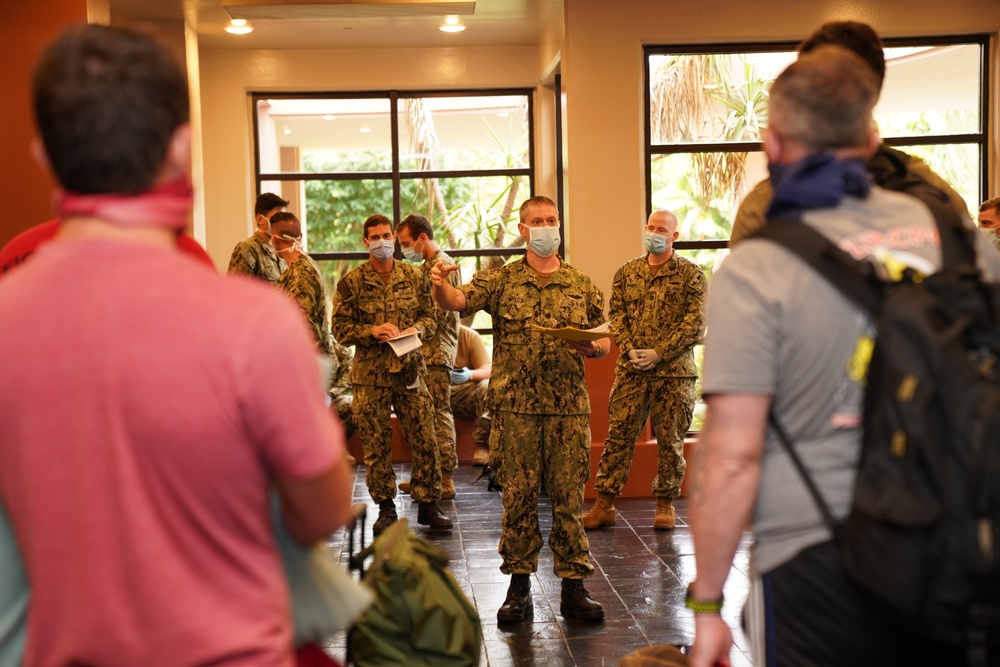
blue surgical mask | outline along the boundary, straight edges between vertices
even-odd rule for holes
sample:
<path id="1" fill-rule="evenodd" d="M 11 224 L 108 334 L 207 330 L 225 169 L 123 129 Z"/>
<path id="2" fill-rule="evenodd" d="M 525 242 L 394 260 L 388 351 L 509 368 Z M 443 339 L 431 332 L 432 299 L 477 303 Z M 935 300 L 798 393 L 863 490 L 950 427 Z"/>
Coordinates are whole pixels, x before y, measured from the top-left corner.
<path id="1" fill-rule="evenodd" d="M 667 237 L 650 232 L 645 232 L 644 237 L 644 244 L 647 251 L 652 254 L 657 255 L 664 253 L 668 249 Z"/>
<path id="2" fill-rule="evenodd" d="M 409 247 L 402 247 L 401 249 L 404 260 L 405 259 L 412 262 L 418 262 L 422 259 L 422 255 L 416 249 L 414 245 Z"/>
<path id="3" fill-rule="evenodd" d="M 385 261 L 389 259 L 393 256 L 394 248 L 393 242 L 385 239 L 379 239 L 370 242 L 369 247 L 370 252 L 373 257 L 381 261 Z"/>
<path id="4" fill-rule="evenodd" d="M 552 256 L 556 251 L 560 243 L 560 236 L 558 227 L 536 227 L 530 228 L 530 235 L 529 248 L 539 256 L 545 258 Z"/>

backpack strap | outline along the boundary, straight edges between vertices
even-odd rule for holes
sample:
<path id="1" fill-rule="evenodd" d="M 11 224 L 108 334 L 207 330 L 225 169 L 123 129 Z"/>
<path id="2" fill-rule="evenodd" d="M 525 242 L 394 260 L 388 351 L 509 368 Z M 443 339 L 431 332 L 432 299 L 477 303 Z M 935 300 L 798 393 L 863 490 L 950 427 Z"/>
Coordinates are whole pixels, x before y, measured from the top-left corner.
<path id="1" fill-rule="evenodd" d="M 806 486 L 818 509 L 825 524 L 832 532 L 836 532 L 837 523 L 829 507 L 812 477 L 809 473 L 789 437 L 778 421 L 773 409 L 769 412 L 769 423 L 777 434 L 780 442 Z"/>

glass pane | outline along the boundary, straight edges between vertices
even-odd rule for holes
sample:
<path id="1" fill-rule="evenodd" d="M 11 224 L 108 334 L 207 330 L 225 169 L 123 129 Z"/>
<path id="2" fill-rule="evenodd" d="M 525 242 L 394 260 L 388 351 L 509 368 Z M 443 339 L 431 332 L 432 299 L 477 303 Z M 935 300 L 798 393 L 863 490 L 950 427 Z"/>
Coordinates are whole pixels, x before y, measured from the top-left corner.
<path id="1" fill-rule="evenodd" d="M 907 48 L 885 48 L 886 64 L 886 75 L 881 96 L 874 112 L 882 137 L 907 137 L 948 134 L 979 133 L 983 124 L 980 117 L 981 99 L 981 48 L 978 44 Z"/>
<path id="2" fill-rule="evenodd" d="M 759 141 L 761 128 L 767 125 L 767 95 L 770 84 L 777 75 L 797 55 L 791 51 L 765 53 L 676 55 L 658 55 L 649 57 L 650 85 L 650 117 L 651 141 L 654 145 L 678 143 L 713 143 L 731 141 Z"/>
<path id="3" fill-rule="evenodd" d="M 980 190 L 980 175 L 985 167 L 981 164 L 978 146 L 974 144 L 939 144 L 941 145 L 899 146 L 900 150 L 924 160 L 932 170 L 946 181 L 961 195 L 970 211 L 974 220 L 980 204 L 986 197 Z"/>
<path id="4" fill-rule="evenodd" d="M 723 240 L 729 238 L 733 219 L 739 203 L 748 191 L 759 181 L 767 177 L 766 158 L 762 152 L 740 153 L 682 153 L 670 155 L 656 155 L 652 157 L 652 209 L 668 209 L 678 217 L 679 240 Z"/>
<path id="5" fill-rule="evenodd" d="M 386 97 L 360 99 L 271 99 L 257 101 L 258 125 L 258 144 L 262 173 L 387 171 L 391 169 L 391 143 L 390 102 Z"/>
<path id="6" fill-rule="evenodd" d="M 528 99 L 526 95 L 508 96 L 480 96 L 405 98 L 399 100 L 400 170 L 407 171 L 527 168 L 529 163 L 529 140 Z"/>
<path id="7" fill-rule="evenodd" d="M 365 251 L 362 239 L 362 227 L 365 219 L 376 212 L 392 217 L 392 183 L 388 180 L 365 179 L 361 180 L 305 181 L 306 211 L 302 221 L 305 227 L 306 247 L 309 252 Z"/>
<path id="8" fill-rule="evenodd" d="M 518 207 L 528 195 L 528 177 L 491 176 L 485 177 L 410 179 L 401 181 L 401 214 L 418 213 L 425 216 L 435 228 L 435 238 L 444 249 L 455 248 L 463 249 L 523 246 L 523 241 L 517 231 Z"/>

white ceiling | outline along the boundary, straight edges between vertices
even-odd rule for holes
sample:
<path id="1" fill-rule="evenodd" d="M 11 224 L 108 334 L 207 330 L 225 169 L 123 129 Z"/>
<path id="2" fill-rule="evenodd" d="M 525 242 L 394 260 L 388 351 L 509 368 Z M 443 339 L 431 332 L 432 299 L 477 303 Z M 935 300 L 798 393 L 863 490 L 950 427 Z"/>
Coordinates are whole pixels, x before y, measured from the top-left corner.
<path id="1" fill-rule="evenodd" d="M 271 7 L 261 10 L 261 0 L 109 0 L 112 21 L 131 20 L 172 21 L 186 19 L 198 34 L 201 47 L 215 49 L 304 49 L 349 48 L 379 46 L 406 47 L 493 46 L 537 45 L 547 23 L 553 19 L 561 21 L 563 0 L 482 0 L 458 2 L 450 12 L 447 8 L 449 0 L 274 0 Z M 232 16 L 223 5 L 243 4 L 243 8 L 231 7 L 232 15 L 256 14 L 283 15 L 290 18 L 252 19 L 254 31 L 247 35 L 230 35 L 223 30 Z M 439 30 L 446 14 L 457 14 L 468 29 L 459 33 L 445 33 Z M 315 15 L 318 4 L 328 14 L 339 14 L 339 18 L 294 18 L 308 13 Z"/>

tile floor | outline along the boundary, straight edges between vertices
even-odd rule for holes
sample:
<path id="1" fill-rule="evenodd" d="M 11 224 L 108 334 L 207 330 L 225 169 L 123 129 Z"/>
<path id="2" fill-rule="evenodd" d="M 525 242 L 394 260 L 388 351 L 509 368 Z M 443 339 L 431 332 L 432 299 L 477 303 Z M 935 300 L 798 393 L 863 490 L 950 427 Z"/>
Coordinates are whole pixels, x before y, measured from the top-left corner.
<path id="1" fill-rule="evenodd" d="M 546 543 L 541 553 L 538 571 L 532 578 L 534 619 L 520 624 L 497 626 L 496 611 L 505 598 L 509 578 L 499 571 L 500 558 L 497 553 L 502 505 L 499 493 L 486 491 L 485 480 L 472 484 L 480 472 L 464 463 L 455 473 L 457 498 L 439 504 L 456 525 L 450 533 L 431 532 L 416 524 L 416 505 L 406 496 L 396 497 L 397 512 L 409 519 L 412 527 L 450 554 L 450 566 L 462 588 L 479 611 L 484 628 L 482 667 L 602 667 L 619 665 L 621 657 L 644 645 L 664 643 L 687 646 L 693 639 L 693 615 L 683 607 L 685 587 L 694 576 L 694 555 L 684 499 L 677 501 L 678 527 L 672 531 L 653 531 L 654 500 L 648 498 L 620 499 L 615 503 L 619 514 L 617 526 L 588 532 L 595 574 L 585 582 L 593 597 L 604 605 L 606 617 L 602 623 L 568 621 L 559 614 L 560 581 L 552 572 L 551 554 Z M 748 542 L 744 540 L 727 584 L 724 616 L 733 628 L 736 645 L 731 656 L 734 667 L 751 665 L 748 645 L 739 628 L 738 616 L 747 590 Z M 378 512 L 364 486 L 364 467 L 359 464 L 353 500 L 369 504 L 365 541 L 371 541 L 370 526 Z M 330 546 L 346 565 L 347 547 L 343 530 L 330 540 Z M 545 540 L 552 520 L 547 498 L 543 496 L 540 507 L 540 520 Z M 345 638 L 337 636 L 326 648 L 337 659 L 343 660 Z M 409 479 L 409 464 L 396 465 L 397 478 Z"/>

